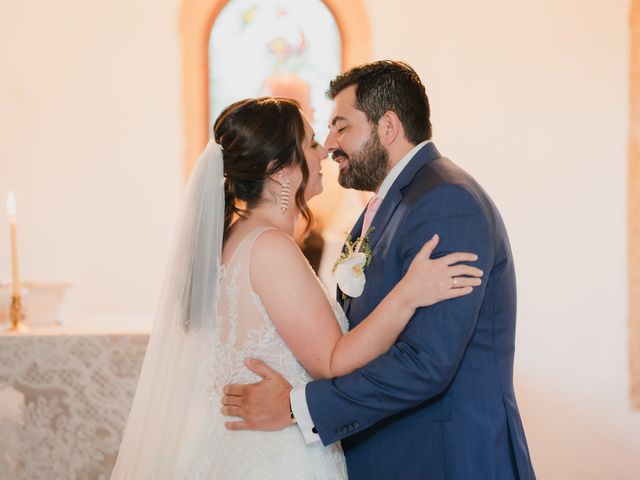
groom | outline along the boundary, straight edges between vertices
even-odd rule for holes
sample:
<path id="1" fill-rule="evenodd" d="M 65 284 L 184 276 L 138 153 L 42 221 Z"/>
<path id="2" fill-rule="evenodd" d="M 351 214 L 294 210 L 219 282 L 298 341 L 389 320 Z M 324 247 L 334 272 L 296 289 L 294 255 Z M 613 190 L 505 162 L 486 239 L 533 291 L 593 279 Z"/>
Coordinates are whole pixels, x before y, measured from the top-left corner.
<path id="1" fill-rule="evenodd" d="M 479 254 L 478 267 L 485 272 L 482 285 L 470 295 L 420 309 L 389 351 L 361 369 L 343 377 L 314 381 L 294 391 L 283 377 L 255 359 L 246 364 L 266 379 L 254 385 L 228 385 L 222 403 L 241 401 L 244 421 L 228 423 L 230 429 L 276 430 L 297 422 L 307 443 L 342 441 L 351 479 L 460 479 L 499 480 L 535 478 L 513 388 L 513 368 L 516 313 L 516 291 L 513 259 L 505 227 L 496 206 L 472 177 L 440 154 L 431 140 L 428 98 L 417 74 L 407 63 L 380 61 L 354 68 L 332 80 L 328 93 L 335 105 L 326 146 L 339 165 L 341 186 L 375 192 L 374 198 L 351 232 L 353 239 L 361 235 L 364 222 L 372 218 L 369 242 L 374 255 L 366 273 L 366 286 L 361 296 L 344 300 L 343 306 L 352 328 L 359 324 L 399 281 L 424 243 L 436 233 L 441 237 L 435 256 L 463 250 Z"/>

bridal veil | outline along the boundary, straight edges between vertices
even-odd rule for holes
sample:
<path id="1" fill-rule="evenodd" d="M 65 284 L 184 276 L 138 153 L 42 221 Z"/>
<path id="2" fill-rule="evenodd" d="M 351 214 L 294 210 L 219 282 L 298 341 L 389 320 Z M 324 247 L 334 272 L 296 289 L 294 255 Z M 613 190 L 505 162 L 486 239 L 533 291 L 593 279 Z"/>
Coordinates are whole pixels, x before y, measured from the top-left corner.
<path id="1" fill-rule="evenodd" d="M 161 295 L 137 388 L 111 479 L 154 479 L 172 478 L 181 449 L 204 409 L 211 407 L 202 391 L 207 379 L 203 377 L 207 371 L 206 364 L 211 347 L 216 315 L 216 292 L 219 275 L 224 223 L 223 157 L 221 147 L 211 139 L 194 169 L 188 184 L 186 196 Z"/>

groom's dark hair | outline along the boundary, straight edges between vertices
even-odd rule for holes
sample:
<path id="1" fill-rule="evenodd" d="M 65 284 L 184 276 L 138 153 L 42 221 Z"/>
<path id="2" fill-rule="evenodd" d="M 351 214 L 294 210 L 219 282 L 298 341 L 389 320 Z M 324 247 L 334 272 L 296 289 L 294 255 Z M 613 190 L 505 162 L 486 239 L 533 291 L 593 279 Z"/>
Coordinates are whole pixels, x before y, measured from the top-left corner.
<path id="1" fill-rule="evenodd" d="M 364 112 L 370 122 L 375 126 L 386 111 L 392 111 L 397 114 L 404 128 L 406 138 L 414 145 L 431 138 L 432 132 L 430 120 L 430 108 L 425 88 L 415 70 L 407 64 L 403 62 L 389 60 L 382 60 L 355 67 L 332 80 L 326 93 L 327 97 L 332 100 L 343 90 L 351 85 L 356 85 L 356 108 Z"/>

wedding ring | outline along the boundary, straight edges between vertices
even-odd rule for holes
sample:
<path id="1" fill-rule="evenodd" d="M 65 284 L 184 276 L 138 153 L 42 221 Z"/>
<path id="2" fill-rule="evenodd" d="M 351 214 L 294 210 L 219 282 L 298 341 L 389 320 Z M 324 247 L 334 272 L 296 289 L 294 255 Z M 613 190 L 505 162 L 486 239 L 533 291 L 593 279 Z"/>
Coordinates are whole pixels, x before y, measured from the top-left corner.
<path id="1" fill-rule="evenodd" d="M 458 278 L 454 277 L 452 279 L 452 286 L 455 288 L 457 284 L 457 279 Z"/>

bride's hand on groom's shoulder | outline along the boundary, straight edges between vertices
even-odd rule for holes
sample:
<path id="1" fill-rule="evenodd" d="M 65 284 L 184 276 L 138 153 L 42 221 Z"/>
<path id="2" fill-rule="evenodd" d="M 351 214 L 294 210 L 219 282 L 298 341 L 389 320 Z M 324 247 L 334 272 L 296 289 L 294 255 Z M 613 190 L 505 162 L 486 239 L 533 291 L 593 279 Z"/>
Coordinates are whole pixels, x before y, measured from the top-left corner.
<path id="1" fill-rule="evenodd" d="M 460 262 L 474 262 L 479 259 L 474 253 L 456 252 L 434 259 L 430 258 L 439 242 L 439 237 L 436 233 L 422 248 L 415 257 L 405 275 L 399 283 L 402 293 L 409 305 L 416 308 L 429 306 L 442 301 L 468 295 L 472 292 L 474 287 L 481 285 L 482 270 Z"/>
<path id="2" fill-rule="evenodd" d="M 261 361 L 256 359 L 246 359 L 244 363 L 247 368 L 263 378 L 260 382 L 252 384 L 229 384 L 224 387 L 224 394 L 221 399 L 222 407 L 221 411 L 223 415 L 242 418 L 242 420 L 225 422 L 225 427 L 229 430 L 249 430 L 274 431 L 290 426 L 292 422 L 289 399 L 292 387 L 284 377 Z"/>

